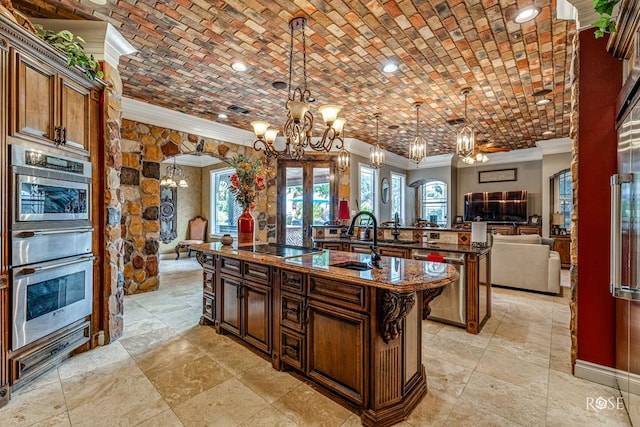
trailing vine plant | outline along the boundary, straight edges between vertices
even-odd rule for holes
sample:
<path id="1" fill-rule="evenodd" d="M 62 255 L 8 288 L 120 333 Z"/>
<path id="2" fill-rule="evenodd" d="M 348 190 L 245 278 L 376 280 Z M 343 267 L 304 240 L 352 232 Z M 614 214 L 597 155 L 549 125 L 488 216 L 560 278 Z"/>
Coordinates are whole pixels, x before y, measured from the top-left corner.
<path id="1" fill-rule="evenodd" d="M 76 65 L 83 69 L 87 77 L 92 80 L 103 77 L 104 75 L 100 68 L 99 62 L 94 59 L 93 55 L 89 55 L 84 48 L 85 41 L 80 36 L 74 36 L 69 30 L 64 30 L 57 32 L 46 30 L 40 25 L 36 25 L 36 36 L 43 40 L 53 47 L 66 55 L 67 59 L 67 65 L 71 67 Z"/>
<path id="2" fill-rule="evenodd" d="M 616 23 L 612 16 L 614 7 L 622 0 L 592 0 L 593 2 L 594 10 L 600 14 L 600 18 L 592 24 L 594 27 L 598 28 L 595 32 L 595 38 L 603 37 L 607 33 L 616 33 Z"/>

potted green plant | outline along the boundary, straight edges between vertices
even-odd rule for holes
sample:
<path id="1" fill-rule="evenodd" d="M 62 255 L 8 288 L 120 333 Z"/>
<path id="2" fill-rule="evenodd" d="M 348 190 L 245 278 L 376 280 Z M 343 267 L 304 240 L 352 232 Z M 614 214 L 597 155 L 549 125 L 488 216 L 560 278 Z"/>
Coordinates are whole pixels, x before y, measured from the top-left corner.
<path id="1" fill-rule="evenodd" d="M 76 65 L 83 69 L 87 77 L 92 80 L 103 77 L 104 75 L 100 68 L 99 62 L 91 55 L 87 53 L 83 46 L 85 42 L 80 36 L 74 36 L 69 30 L 64 30 L 57 32 L 46 30 L 40 25 L 36 25 L 36 36 L 43 40 L 53 47 L 66 55 L 67 59 L 67 65 L 71 67 Z"/>
<path id="2" fill-rule="evenodd" d="M 595 32 L 595 37 L 598 38 L 603 37 L 607 33 L 616 33 L 616 23 L 612 16 L 614 7 L 622 0 L 593 0 L 594 10 L 600 14 L 600 18 L 592 24 L 594 27 L 598 28 Z"/>

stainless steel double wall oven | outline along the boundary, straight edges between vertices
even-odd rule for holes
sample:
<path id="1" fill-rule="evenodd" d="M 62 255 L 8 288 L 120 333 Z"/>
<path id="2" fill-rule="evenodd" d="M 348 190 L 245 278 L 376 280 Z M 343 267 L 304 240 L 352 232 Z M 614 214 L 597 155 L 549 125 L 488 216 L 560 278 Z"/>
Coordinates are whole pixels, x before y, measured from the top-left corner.
<path id="1" fill-rule="evenodd" d="M 54 149 L 48 150 L 13 144 L 11 148 L 12 193 L 11 226 L 12 321 L 13 327 L 11 347 L 14 351 L 91 314 L 92 309 L 93 269 L 91 211 L 91 163 L 65 156 Z"/>

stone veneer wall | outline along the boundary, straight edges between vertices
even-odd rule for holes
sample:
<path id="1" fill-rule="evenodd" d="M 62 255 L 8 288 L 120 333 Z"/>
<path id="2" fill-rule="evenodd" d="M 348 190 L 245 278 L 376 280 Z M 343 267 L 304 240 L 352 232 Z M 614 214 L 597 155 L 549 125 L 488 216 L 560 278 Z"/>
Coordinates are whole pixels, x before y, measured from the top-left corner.
<path id="1" fill-rule="evenodd" d="M 573 40 L 574 61 L 573 68 L 574 81 L 572 82 L 571 95 L 570 137 L 572 141 L 572 158 L 571 165 L 573 206 L 572 206 L 570 231 L 572 236 L 570 246 L 570 258 L 571 262 L 570 271 L 570 306 L 571 314 L 570 323 L 571 345 L 571 360 L 572 374 L 574 369 L 577 358 L 577 326 L 578 306 L 577 308 L 578 278 L 578 261 L 577 256 L 578 252 L 577 248 L 578 236 L 578 192 L 579 188 L 578 165 L 579 143 L 578 137 L 579 111 L 578 105 L 579 97 L 579 34 L 577 31 Z"/>
<path id="2" fill-rule="evenodd" d="M 198 142 L 204 139 L 204 152 L 220 157 L 233 157 L 237 154 L 247 153 L 254 157 L 265 159 L 262 153 L 257 153 L 251 148 L 151 125 L 124 119 L 122 123 L 122 156 L 121 187 L 126 201 L 123 205 L 121 224 L 124 243 L 124 289 L 127 294 L 156 290 L 160 284 L 158 272 L 159 240 L 159 226 L 158 211 L 160 200 L 159 194 L 160 162 L 176 155 L 195 153 Z M 268 167 L 266 197 L 260 197 L 253 213 L 257 221 L 256 240 L 262 242 L 275 241 L 276 208 L 275 161 L 265 162 Z"/>
<path id="3" fill-rule="evenodd" d="M 121 229 L 121 214 L 124 195 L 120 187 L 120 173 L 122 165 L 122 149 L 120 128 L 121 120 L 122 83 L 117 69 L 105 62 L 101 65 L 105 75 L 103 80 L 110 84 L 104 91 L 103 108 L 104 126 L 103 131 L 105 166 L 104 172 L 106 221 L 104 230 L 105 246 L 105 258 L 102 264 L 105 271 L 104 289 L 101 298 L 103 310 L 101 310 L 102 320 L 105 333 L 105 342 L 109 343 L 122 335 L 124 326 L 123 320 L 124 284 L 124 260 L 123 256 L 124 242 Z"/>

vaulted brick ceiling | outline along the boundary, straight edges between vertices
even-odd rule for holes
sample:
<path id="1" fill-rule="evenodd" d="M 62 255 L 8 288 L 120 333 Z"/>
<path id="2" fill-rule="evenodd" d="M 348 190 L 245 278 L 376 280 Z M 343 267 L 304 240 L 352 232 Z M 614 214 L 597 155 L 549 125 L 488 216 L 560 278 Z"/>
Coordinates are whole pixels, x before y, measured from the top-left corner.
<path id="1" fill-rule="evenodd" d="M 528 0 L 416 0 L 412 1 L 340 0 L 243 0 L 225 1 L 203 0 L 111 0 L 103 7 L 87 1 L 13 0 L 14 6 L 31 16 L 106 20 L 115 26 L 140 52 L 121 61 L 125 96 L 250 130 L 249 121 L 263 118 L 278 128 L 284 124 L 286 91 L 272 88 L 273 81 L 288 81 L 289 21 L 294 16 L 307 16 L 309 21 L 306 29 L 309 87 L 316 100 L 311 109 L 316 119 L 316 135 L 320 133 L 321 116 L 316 108 L 327 103 L 342 105 L 346 134 L 373 144 L 376 139 L 374 113 L 380 112 L 380 142 L 389 150 L 405 156 L 410 140 L 415 137 L 415 111 L 411 104 L 419 98 L 425 101 L 421 109 L 421 134 L 430 142 L 429 155 L 454 152 L 454 137 L 460 126 L 446 123 L 464 115 L 464 102 L 460 89 L 470 86 L 468 116 L 479 140 L 510 149 L 532 148 L 537 140 L 569 136 L 571 38 L 576 28 L 573 23 L 556 19 L 552 0 L 534 0 L 542 11 L 535 20 L 520 25 L 512 21 L 518 6 L 532 3 Z M 549 88 L 551 104 L 536 106 L 534 92 Z M 389 59 L 397 61 L 401 68 L 394 74 L 384 74 L 380 68 Z M 235 61 L 243 61 L 249 68 L 244 74 L 233 71 L 230 65 Z M 247 115 L 227 110 L 231 104 L 249 110 Z M 296 32 L 296 50 L 299 54 L 301 34 Z M 216 118 L 219 112 L 229 114 L 226 120 Z M 398 125 L 400 129 L 390 130 L 390 125 Z M 547 129 L 554 134 L 542 136 Z"/>

